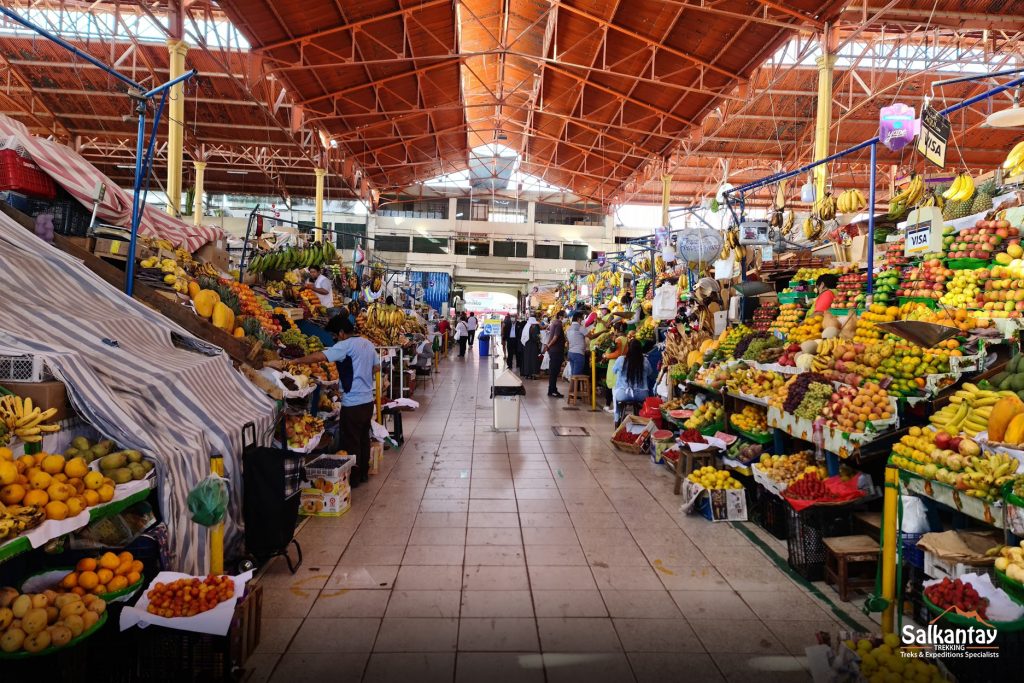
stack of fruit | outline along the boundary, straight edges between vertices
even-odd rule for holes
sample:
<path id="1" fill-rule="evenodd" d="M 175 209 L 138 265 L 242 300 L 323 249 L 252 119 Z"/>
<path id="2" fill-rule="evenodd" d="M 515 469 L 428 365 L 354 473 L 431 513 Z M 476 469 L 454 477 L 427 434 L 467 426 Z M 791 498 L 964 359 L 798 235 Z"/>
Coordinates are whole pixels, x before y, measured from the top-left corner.
<path id="1" fill-rule="evenodd" d="M 903 681 L 919 683 L 946 683 L 947 679 L 940 671 L 937 666 L 920 657 L 918 647 L 901 647 L 900 635 L 889 633 L 874 644 L 869 639 L 862 639 L 855 643 L 851 640 L 844 643 L 860 657 L 859 665 L 860 677 L 856 679 L 875 683 L 887 683 L 895 681 Z"/>
<path id="2" fill-rule="evenodd" d="M 964 383 L 962 387 L 950 397 L 950 403 L 932 415 L 929 421 L 933 426 L 953 436 L 963 432 L 972 437 L 983 431 L 988 430 L 990 439 L 997 442 L 1002 441 L 1005 436 L 1016 436 L 1016 425 L 1013 435 L 1008 432 L 1014 417 L 1020 412 L 1024 412 L 1024 405 L 1019 398 L 1009 391 L 1004 395 L 994 390 L 981 388 L 972 383 Z M 1019 423 L 1020 431 L 1024 435 L 1024 416 Z"/>
<path id="3" fill-rule="evenodd" d="M 894 305 L 896 296 L 896 292 L 899 288 L 899 284 L 901 277 L 901 272 L 897 269 L 888 269 L 874 276 L 873 285 L 873 304 Z"/>
<path id="4" fill-rule="evenodd" d="M 987 284 L 989 271 L 984 269 L 962 270 L 956 271 L 953 277 L 947 284 L 946 293 L 938 300 L 945 306 L 956 308 L 975 307 L 977 301 L 994 301 L 997 292 L 987 290 L 984 294 L 980 294 Z M 1024 292 L 1022 292 L 1022 300 L 1024 300 Z"/>
<path id="5" fill-rule="evenodd" d="M 942 208 L 943 219 L 954 220 L 967 217 L 973 213 L 972 208 L 976 193 L 975 184 L 969 173 L 960 173 L 949 187 L 940 195 L 946 200 Z"/>
<path id="6" fill-rule="evenodd" d="M 899 309 L 893 306 L 888 307 L 881 303 L 874 303 L 858 317 L 853 342 L 868 343 L 882 339 L 885 333 L 874 324 L 880 322 L 891 322 L 898 319 Z"/>
<path id="7" fill-rule="evenodd" d="M 953 277 L 954 272 L 946 267 L 940 258 L 925 259 L 916 267 L 909 268 L 905 273 L 900 287 L 896 291 L 896 296 L 936 300 L 940 299 L 945 290 L 946 282 Z"/>
<path id="8" fill-rule="evenodd" d="M 787 340 L 798 344 L 805 341 L 823 338 L 824 326 L 823 316 L 810 312 L 809 311 L 804 320 L 787 334 Z"/>
<path id="9" fill-rule="evenodd" d="M 146 594 L 148 601 L 147 612 L 159 616 L 168 618 L 189 617 L 211 610 L 220 603 L 233 599 L 235 592 L 235 586 L 232 577 L 210 575 L 203 579 L 195 578 L 182 578 L 167 584 L 157 583 Z"/>
<path id="10" fill-rule="evenodd" d="M 817 278 L 824 274 L 834 274 L 838 275 L 842 273 L 842 269 L 831 267 L 816 268 L 806 267 L 802 267 L 797 271 L 793 277 L 793 281 L 812 283 L 816 282 Z"/>
<path id="11" fill-rule="evenodd" d="M 940 581 L 924 588 L 924 594 L 933 605 L 944 611 L 954 609 L 963 614 L 976 613 L 983 621 L 987 616 L 988 599 L 981 597 L 971 583 L 965 582 L 958 578 L 952 580 L 947 576 Z"/>
<path id="12" fill-rule="evenodd" d="M 905 254 L 905 238 L 901 236 L 889 243 L 884 260 L 884 264 L 887 269 L 891 269 L 901 273 L 904 268 L 909 265 L 910 260 Z"/>
<path id="13" fill-rule="evenodd" d="M 373 303 L 366 310 L 360 313 L 357 322 L 357 326 L 363 334 L 377 345 L 382 346 L 395 345 L 400 341 L 404 331 L 403 327 L 406 320 L 405 313 L 396 306 L 378 303 Z"/>
<path id="14" fill-rule="evenodd" d="M 803 305 L 796 303 L 786 303 L 780 305 L 778 315 L 768 330 L 773 333 L 777 332 L 788 338 L 791 331 L 799 325 L 805 314 L 806 310 Z"/>
<path id="15" fill-rule="evenodd" d="M 743 489 L 742 484 L 732 476 L 730 472 L 726 470 L 719 470 L 710 466 L 706 466 L 692 472 L 688 477 L 688 480 L 699 485 L 708 490 L 729 489 Z"/>
<path id="16" fill-rule="evenodd" d="M 771 480 L 777 484 L 780 489 L 788 486 L 795 481 L 809 467 L 814 467 L 814 458 L 809 450 L 787 455 L 774 455 L 762 454 L 758 463 L 753 466 Z"/>
<path id="17" fill-rule="evenodd" d="M 757 331 L 768 331 L 778 314 L 780 309 L 778 304 L 774 302 L 764 302 L 755 311 L 753 317 L 753 329 Z"/>
<path id="18" fill-rule="evenodd" d="M 869 424 L 873 422 L 886 420 L 893 417 L 893 409 L 888 392 L 875 382 L 866 382 L 857 388 L 846 385 L 840 386 L 833 392 L 829 403 L 820 414 L 846 432 L 864 432 Z"/>
<path id="19" fill-rule="evenodd" d="M 745 433 L 750 434 L 756 437 L 764 437 L 770 434 L 768 425 L 766 419 L 766 411 L 758 406 L 746 405 L 741 411 L 730 416 L 730 421 L 733 426 Z"/>
<path id="20" fill-rule="evenodd" d="M 280 341 L 287 346 L 281 353 L 281 357 L 294 358 L 301 357 L 307 355 L 323 350 L 323 344 L 319 337 L 313 336 L 307 336 L 297 329 L 290 329 L 283 332 L 280 336 Z"/>
<path id="21" fill-rule="evenodd" d="M 292 415 L 287 416 L 285 425 L 287 438 L 288 448 L 305 449 L 314 438 L 318 438 L 324 431 L 324 421 L 308 413 L 300 416 Z"/>
<path id="22" fill-rule="evenodd" d="M 746 465 L 750 464 L 762 457 L 764 447 L 758 443 L 749 443 L 738 439 L 727 451 L 729 457 Z"/>
<path id="23" fill-rule="evenodd" d="M 45 434 L 59 431 L 60 427 L 58 423 L 46 423 L 57 413 L 57 408 L 52 408 L 42 411 L 38 406 L 34 406 L 31 398 L 25 398 L 12 394 L 5 394 L 0 399 L 0 444 L 5 444 L 12 435 L 25 443 L 37 443 L 41 442 Z"/>
<path id="24" fill-rule="evenodd" d="M 862 305 L 866 296 L 867 273 L 853 272 L 840 276 L 834 299 L 831 308 L 838 309 L 853 309 Z"/>
<path id="25" fill-rule="evenodd" d="M 783 353 L 783 342 L 768 332 L 755 332 L 753 337 L 748 337 L 737 346 L 734 352 L 735 357 L 762 363 L 769 363 L 777 361 Z"/>
<path id="26" fill-rule="evenodd" d="M 765 398 L 783 385 L 786 381 L 781 374 L 771 371 L 764 371 L 744 365 L 734 368 L 725 383 L 728 391 L 760 398 Z"/>
<path id="27" fill-rule="evenodd" d="M 836 346 L 828 371 L 823 371 L 833 380 L 856 386 L 865 378 L 880 382 L 887 380 L 891 382 L 888 386 L 889 393 L 907 395 L 915 393 L 926 386 L 926 375 L 949 373 L 949 357 L 962 355 L 959 349 L 939 347 L 928 349 L 905 343 L 897 344 L 886 340 L 870 344 L 847 343 Z"/>
<path id="28" fill-rule="evenodd" d="M 153 462 L 144 459 L 142 454 L 136 450 L 125 450 L 119 452 L 111 453 L 99 459 L 98 465 L 103 476 L 111 479 L 116 484 L 123 484 L 133 480 L 142 480 L 154 467 Z"/>
<path id="29" fill-rule="evenodd" d="M 314 265 L 321 265 L 333 261 L 335 256 L 335 247 L 328 242 L 322 242 L 299 248 L 293 246 L 270 252 L 262 252 L 253 257 L 248 266 L 248 270 L 254 273 L 289 270 L 297 268 L 307 268 Z"/>
<path id="30" fill-rule="evenodd" d="M 66 461 L 63 456 L 45 453 L 23 456 L 15 461 L 8 449 L 0 449 L 0 482 L 3 486 L 0 490 L 0 501 L 6 506 L 21 506 L 38 508 L 44 511 L 46 519 L 59 520 L 76 516 L 89 507 L 113 500 L 115 482 L 96 470 L 91 470 L 83 457 L 76 457 Z"/>
<path id="31" fill-rule="evenodd" d="M 784 496 L 795 500 L 812 501 L 832 501 L 838 499 L 834 492 L 827 487 L 822 476 L 819 467 L 807 467 L 796 480 L 785 489 Z"/>
<path id="32" fill-rule="evenodd" d="M 724 408 L 723 404 L 717 401 L 707 401 L 696 409 L 690 418 L 684 422 L 684 428 L 689 429 L 703 430 L 722 421 L 724 416 Z"/>
<path id="33" fill-rule="evenodd" d="M 135 559 L 131 552 L 124 551 L 119 554 L 107 552 L 97 558 L 90 557 L 81 559 L 73 571 L 64 576 L 54 590 L 61 592 L 70 592 L 79 595 L 93 594 L 101 597 L 121 591 L 140 582 L 142 578 L 143 563 Z"/>
<path id="34" fill-rule="evenodd" d="M 833 391 L 833 386 L 825 377 L 818 373 L 810 372 L 805 372 L 793 377 L 787 384 L 785 401 L 782 406 L 783 411 L 805 419 L 816 419 L 831 398 Z"/>
<path id="35" fill-rule="evenodd" d="M 338 382 L 337 364 L 329 362 L 306 364 L 301 365 L 293 363 L 288 365 L 287 372 L 293 375 L 304 375 L 318 380 L 323 383 Z"/>
<path id="36" fill-rule="evenodd" d="M 1024 308 L 1024 283 L 1020 278 L 1024 273 L 1024 269 L 1019 267 L 1019 260 L 1011 260 L 1007 265 L 994 265 L 990 270 L 984 271 L 988 278 L 983 287 L 984 291 L 976 297 L 976 302 L 970 306 L 981 310 L 980 315 L 991 318 L 1020 317 Z M 1021 249 L 1016 245 L 1010 245 L 1015 252 Z M 1007 253 L 999 256 L 1008 256 Z"/>
<path id="37" fill-rule="evenodd" d="M 1017 583 L 1024 584 L 1024 541 L 1022 541 L 1019 546 L 1004 546 L 998 549 L 998 556 L 995 562 L 995 568 Z M 1020 484 L 1024 487 L 1024 480 L 1021 480 Z"/>
<path id="38" fill-rule="evenodd" d="M 742 323 L 731 327 L 723 332 L 718 341 L 718 346 L 716 352 L 716 357 L 727 359 L 733 359 L 735 347 L 745 337 L 754 331 Z"/>
<path id="39" fill-rule="evenodd" d="M 99 621 L 106 609 L 106 603 L 94 595 L 58 594 L 52 591 L 34 594 L 23 594 L 11 587 L 0 588 L 0 650 L 6 653 L 38 653 L 51 648 L 60 648 L 66 646 L 75 638 L 91 631 Z"/>
<path id="40" fill-rule="evenodd" d="M 948 259 L 963 259 L 968 258 L 989 261 L 1005 250 L 1004 240 L 1010 236 L 1010 223 L 1006 221 L 996 221 L 980 220 L 973 226 L 952 235 L 953 239 L 947 250 Z"/>
<path id="41" fill-rule="evenodd" d="M 984 389 L 991 389 L 1005 391 L 1019 392 L 1020 397 L 1024 400 L 1024 354 L 1019 354 L 1010 359 L 1004 371 L 999 373 L 988 379 L 979 382 L 979 386 Z"/>

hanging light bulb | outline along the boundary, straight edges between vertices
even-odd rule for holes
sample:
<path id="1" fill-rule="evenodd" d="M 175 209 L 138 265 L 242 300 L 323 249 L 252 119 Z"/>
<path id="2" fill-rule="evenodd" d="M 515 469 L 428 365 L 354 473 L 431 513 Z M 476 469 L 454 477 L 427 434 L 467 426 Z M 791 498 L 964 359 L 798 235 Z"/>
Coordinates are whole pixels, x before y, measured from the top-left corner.
<path id="1" fill-rule="evenodd" d="M 1019 88 L 1014 90 L 1013 100 L 1011 108 L 1002 110 L 996 111 L 988 115 L 986 122 L 988 126 L 998 128 L 1008 128 L 1024 126 L 1024 108 L 1020 108 L 1019 95 Z"/>
<path id="2" fill-rule="evenodd" d="M 634 256 L 634 250 L 631 245 L 627 245 L 624 251 L 624 255 L 626 259 L 632 259 Z"/>
<path id="3" fill-rule="evenodd" d="M 815 187 L 812 181 L 809 177 L 806 183 L 801 188 L 800 193 L 801 201 L 807 203 L 814 203 L 815 199 Z"/>

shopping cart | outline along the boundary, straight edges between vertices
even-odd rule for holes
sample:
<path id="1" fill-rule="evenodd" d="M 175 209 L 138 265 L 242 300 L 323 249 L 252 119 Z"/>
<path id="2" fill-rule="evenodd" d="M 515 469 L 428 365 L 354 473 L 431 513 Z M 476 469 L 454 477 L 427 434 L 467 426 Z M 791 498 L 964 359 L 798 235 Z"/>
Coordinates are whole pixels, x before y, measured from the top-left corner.
<path id="1" fill-rule="evenodd" d="M 264 563 L 276 556 L 284 556 L 290 572 L 295 573 L 302 563 L 302 553 L 300 545 L 293 537 L 298 518 L 302 461 L 303 456 L 287 449 L 256 445 L 254 423 L 248 423 L 243 428 L 243 511 L 246 549 L 249 556 L 243 563 L 243 567 Z M 288 552 L 288 545 L 294 545 L 298 558 L 294 563 Z"/>

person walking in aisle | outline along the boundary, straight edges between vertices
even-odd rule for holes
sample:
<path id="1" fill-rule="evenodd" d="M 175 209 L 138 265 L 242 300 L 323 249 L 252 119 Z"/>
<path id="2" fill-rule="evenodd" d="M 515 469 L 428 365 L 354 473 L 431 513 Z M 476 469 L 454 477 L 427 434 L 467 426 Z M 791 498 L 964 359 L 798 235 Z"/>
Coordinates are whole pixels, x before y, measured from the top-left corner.
<path id="1" fill-rule="evenodd" d="M 565 358 L 565 348 L 566 338 L 563 325 L 563 320 L 566 312 L 560 310 L 548 327 L 548 337 L 545 349 L 549 356 L 549 366 L 548 370 L 549 376 L 548 397 L 564 398 L 558 390 L 557 382 L 561 374 L 563 362 Z"/>
<path id="2" fill-rule="evenodd" d="M 642 350 L 642 346 L 639 341 L 631 340 L 628 345 L 626 353 L 615 360 L 614 367 L 616 378 L 613 394 L 613 408 L 615 424 L 619 424 L 623 417 L 619 413 L 620 402 L 639 402 L 647 398 L 650 394 L 648 389 L 653 372 Z"/>
<path id="3" fill-rule="evenodd" d="M 468 345 L 472 350 L 477 329 L 479 324 L 477 318 L 473 312 L 469 312 L 468 318 L 466 318 L 466 322 L 468 333 Z"/>
<path id="4" fill-rule="evenodd" d="M 587 342 L 587 334 L 590 328 L 584 327 L 582 322 L 584 315 L 581 311 L 573 315 L 571 324 L 566 333 L 568 345 L 568 358 L 571 375 L 581 375 L 585 373 Z"/>
<path id="5" fill-rule="evenodd" d="M 350 478 L 352 489 L 368 480 L 369 467 L 371 423 L 375 407 L 374 398 L 375 375 L 380 367 L 380 360 L 373 343 L 357 334 L 355 328 L 346 315 L 340 314 L 330 319 L 324 328 L 338 340 L 332 347 L 289 361 L 274 361 L 266 365 L 280 370 L 290 363 L 311 364 L 325 362 L 337 363 L 342 393 L 340 420 L 340 447 L 348 453 L 355 456 L 357 469 Z"/>
<path id="6" fill-rule="evenodd" d="M 539 371 L 541 347 L 540 340 L 540 326 L 535 316 L 531 315 L 525 325 L 520 338 L 520 343 L 523 347 L 523 355 L 521 368 L 523 375 L 526 379 L 535 379 Z"/>
<path id="7" fill-rule="evenodd" d="M 455 329 L 455 339 L 459 347 L 459 357 L 465 357 L 467 342 L 470 338 L 465 314 L 462 314 L 460 317 Z"/>
<path id="8" fill-rule="evenodd" d="M 506 362 L 508 368 L 514 368 L 518 357 L 519 343 L 517 328 L 521 334 L 521 329 L 518 325 L 516 314 L 510 314 L 508 318 L 509 324 L 506 330 L 503 326 L 502 335 L 502 341 L 505 346 Z"/>

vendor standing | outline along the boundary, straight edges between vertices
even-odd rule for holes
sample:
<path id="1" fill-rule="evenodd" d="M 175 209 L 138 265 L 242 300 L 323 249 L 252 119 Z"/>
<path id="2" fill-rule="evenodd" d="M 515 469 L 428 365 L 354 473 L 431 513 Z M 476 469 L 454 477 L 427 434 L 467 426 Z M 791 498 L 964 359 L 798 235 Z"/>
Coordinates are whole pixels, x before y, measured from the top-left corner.
<path id="1" fill-rule="evenodd" d="M 374 414 L 374 396 L 375 374 L 380 368 L 379 356 L 372 342 L 358 335 L 347 316 L 337 314 L 327 322 L 326 330 L 338 340 L 333 346 L 291 361 L 274 361 L 266 365 L 281 370 L 287 363 L 306 364 L 331 362 L 339 364 L 339 377 L 342 390 L 342 405 L 339 423 L 341 448 L 356 457 L 356 470 L 350 478 L 350 483 L 353 488 L 368 480 L 369 467 L 371 422 Z"/>
<path id="2" fill-rule="evenodd" d="M 308 277 L 305 288 L 314 292 L 317 296 L 321 305 L 327 310 L 327 314 L 329 318 L 333 317 L 338 311 L 335 307 L 333 293 L 333 285 L 330 279 L 323 272 L 321 266 L 317 265 L 313 265 L 308 268 Z"/>
<path id="3" fill-rule="evenodd" d="M 837 275 L 830 273 L 824 273 L 817 278 L 816 285 L 816 291 L 817 295 L 814 306 L 814 313 L 818 314 L 822 314 L 830 309 L 835 298 L 835 292 L 833 291 L 838 285 L 839 280 Z"/>

